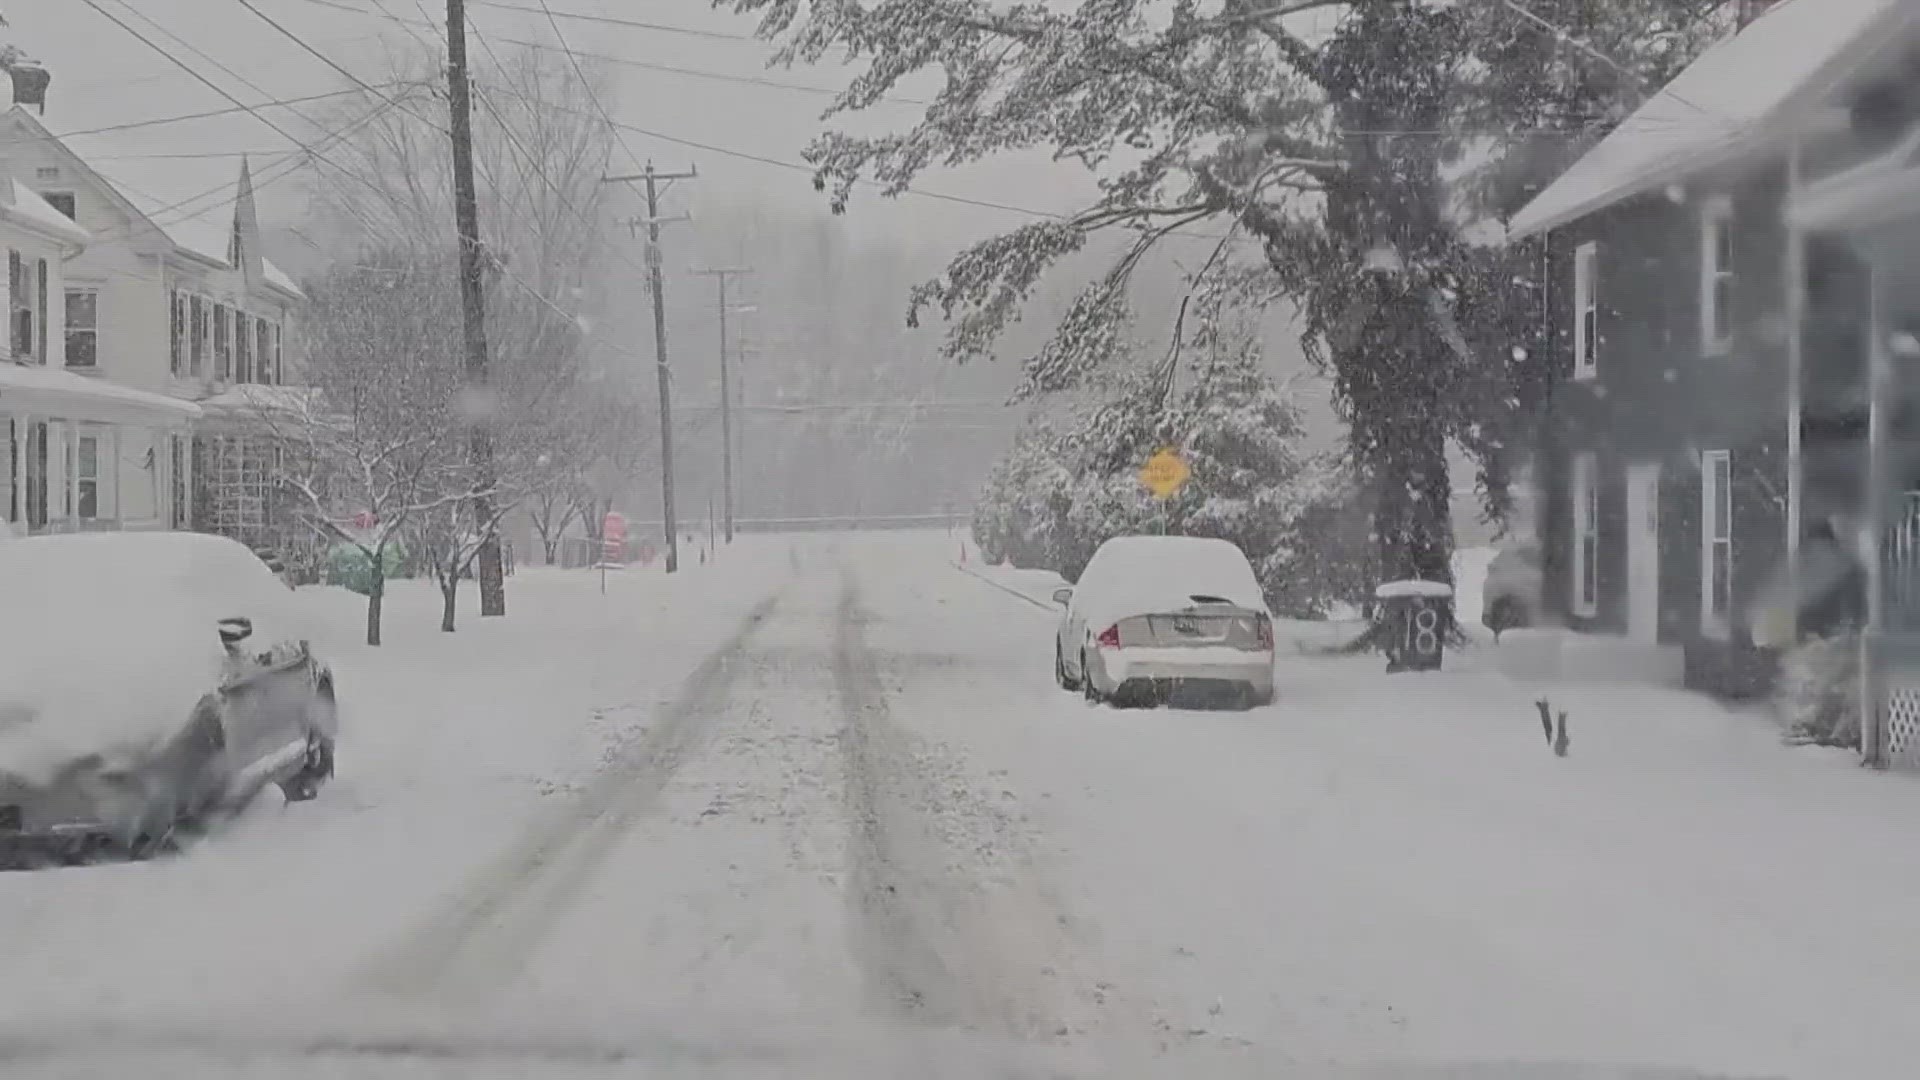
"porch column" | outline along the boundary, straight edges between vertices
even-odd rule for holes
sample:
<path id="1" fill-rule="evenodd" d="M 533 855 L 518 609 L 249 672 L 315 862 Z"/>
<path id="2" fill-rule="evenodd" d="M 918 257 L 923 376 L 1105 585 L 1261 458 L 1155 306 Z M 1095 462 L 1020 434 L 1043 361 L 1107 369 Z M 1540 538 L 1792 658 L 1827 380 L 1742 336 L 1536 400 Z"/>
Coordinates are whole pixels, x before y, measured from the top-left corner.
<path id="1" fill-rule="evenodd" d="M 79 442 L 81 434 L 81 424 L 75 420 L 67 424 L 64 434 L 64 442 L 66 447 L 63 479 L 67 490 L 66 504 L 71 531 L 81 531 L 79 488 Z M 97 465 L 96 461 L 96 497 L 98 492 Z"/>
<path id="2" fill-rule="evenodd" d="M 1887 334 L 1887 273 L 1883 266 L 1884 253 L 1876 249 L 1869 258 L 1868 373 L 1869 413 L 1862 550 L 1866 563 L 1867 593 L 1867 620 L 1861 639 L 1862 757 L 1867 763 L 1883 767 L 1884 675 L 1878 645 L 1885 632 L 1885 574 L 1882 558 L 1883 535 L 1887 525 L 1889 470 L 1887 453 L 1891 367 Z"/>
<path id="3" fill-rule="evenodd" d="M 1786 565 L 1792 624 L 1789 628 L 1789 640 L 1798 641 L 1801 592 L 1799 553 L 1804 523 L 1804 465 L 1802 440 L 1803 414 L 1804 332 L 1806 313 L 1806 235 L 1800 225 L 1789 223 L 1786 240 L 1785 263 L 1785 309 L 1788 327 L 1786 361 L 1787 462 Z M 1802 183 L 1801 142 L 1796 138 L 1788 151 L 1787 206 L 1796 199 Z"/>
<path id="4" fill-rule="evenodd" d="M 117 526 L 124 525 L 123 504 L 121 491 L 122 481 L 122 427 L 117 423 L 109 427 L 109 448 L 106 456 L 111 465 L 110 472 L 111 496 L 111 513 L 105 515 L 115 522 Z"/>
<path id="5" fill-rule="evenodd" d="M 26 484 L 26 461 L 28 416 L 23 413 L 11 417 L 11 489 L 8 510 L 21 535 L 25 535 L 27 531 L 26 524 L 29 517 Z"/>

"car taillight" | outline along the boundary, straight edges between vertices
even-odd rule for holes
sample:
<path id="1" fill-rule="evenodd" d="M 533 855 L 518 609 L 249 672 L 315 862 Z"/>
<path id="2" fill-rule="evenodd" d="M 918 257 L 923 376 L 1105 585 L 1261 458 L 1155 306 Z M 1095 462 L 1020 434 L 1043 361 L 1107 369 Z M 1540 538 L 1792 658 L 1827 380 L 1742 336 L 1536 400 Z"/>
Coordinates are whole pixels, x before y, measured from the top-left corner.
<path id="1" fill-rule="evenodd" d="M 1268 650 L 1272 650 L 1275 644 L 1273 622 L 1267 615 L 1260 615 L 1256 621 L 1256 628 L 1259 647 Z"/>
<path id="2" fill-rule="evenodd" d="M 1109 627 L 1097 636 L 1096 642 L 1098 647 L 1106 649 L 1119 649 L 1121 645 L 1118 624 Z"/>

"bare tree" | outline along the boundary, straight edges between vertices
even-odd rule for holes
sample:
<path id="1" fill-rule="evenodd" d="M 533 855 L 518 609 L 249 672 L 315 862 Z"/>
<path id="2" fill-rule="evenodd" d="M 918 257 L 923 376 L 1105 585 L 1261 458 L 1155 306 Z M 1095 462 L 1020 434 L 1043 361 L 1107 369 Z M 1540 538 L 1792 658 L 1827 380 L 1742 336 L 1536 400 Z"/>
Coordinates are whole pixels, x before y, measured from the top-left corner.
<path id="1" fill-rule="evenodd" d="M 276 479 L 295 498 L 301 518 L 324 539 L 352 544 L 370 564 L 366 642 L 380 645 L 386 562 L 391 547 L 417 519 L 458 504 L 473 494 L 449 483 L 448 464 L 458 447 L 462 424 L 457 408 L 459 339 L 451 276 L 441 277 L 438 265 L 417 265 L 408 256 L 387 254 L 358 265 L 341 267 L 309 286 L 309 360 L 304 388 L 255 387 L 257 420 L 280 441 L 281 454 Z"/>
<path id="2" fill-rule="evenodd" d="M 591 107 L 592 94 L 570 63 L 530 50 L 519 50 L 476 76 L 475 163 L 489 264 L 487 318 L 493 358 L 491 383 L 483 399 L 439 384 L 432 388 L 456 423 L 489 425 L 497 475 L 484 478 L 444 461 L 429 472 L 442 498 L 464 491 L 491 504 L 481 521 L 471 506 L 415 521 L 410 537 L 430 560 L 445 597 L 443 629 L 452 630 L 456 591 L 480 543 L 497 533 L 501 519 L 530 498 L 543 539 L 565 527 L 580 505 L 574 495 L 596 441 L 579 435 L 576 388 L 591 349 L 587 322 L 604 310 L 608 258 L 605 174 L 613 136 Z M 445 264 L 451 288 L 453 197 L 442 87 L 397 69 L 394 88 L 342 106 L 344 112 L 375 116 L 328 155 L 326 184 L 315 193 L 321 229 L 340 261 L 355 262 L 368 250 L 402 251 L 411 266 Z M 457 340 L 460 316 L 436 303 L 431 309 Z M 315 348 L 316 366 L 333 362 Z"/>

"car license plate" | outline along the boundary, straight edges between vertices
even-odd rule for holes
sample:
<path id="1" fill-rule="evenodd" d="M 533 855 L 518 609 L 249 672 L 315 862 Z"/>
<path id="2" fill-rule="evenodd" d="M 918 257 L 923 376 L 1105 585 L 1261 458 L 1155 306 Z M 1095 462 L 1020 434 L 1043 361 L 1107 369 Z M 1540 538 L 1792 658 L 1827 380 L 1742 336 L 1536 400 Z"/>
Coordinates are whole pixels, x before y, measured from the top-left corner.
<path id="1" fill-rule="evenodd" d="M 1190 617 L 1175 617 L 1173 621 L 1173 628 L 1178 633 L 1191 636 L 1200 634 L 1201 629 L 1197 621 Z"/>

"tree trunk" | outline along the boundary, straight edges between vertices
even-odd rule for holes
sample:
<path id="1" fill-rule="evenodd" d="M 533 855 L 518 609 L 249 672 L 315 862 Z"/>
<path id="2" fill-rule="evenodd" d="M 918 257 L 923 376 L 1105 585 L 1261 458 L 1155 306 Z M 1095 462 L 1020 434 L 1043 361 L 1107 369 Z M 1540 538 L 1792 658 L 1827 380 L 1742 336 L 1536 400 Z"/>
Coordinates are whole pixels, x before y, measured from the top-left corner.
<path id="1" fill-rule="evenodd" d="M 455 632 L 455 625 L 459 576 L 458 565 L 448 568 L 447 572 L 438 575 L 443 601 L 443 609 L 440 629 L 444 632 Z"/>
<path id="2" fill-rule="evenodd" d="M 479 552 L 477 576 L 481 594 L 481 616 L 504 616 L 506 612 L 506 597 L 504 585 L 504 563 L 499 532 L 495 530 L 491 532 L 483 542 Z"/>
<path id="3" fill-rule="evenodd" d="M 381 645 L 381 626 L 385 584 L 383 560 L 384 551 L 382 548 L 372 560 L 370 587 L 368 595 L 366 638 L 367 645 L 377 647 Z"/>
<path id="4" fill-rule="evenodd" d="M 542 542 L 546 566 L 553 566 L 557 561 L 558 537 L 543 537 Z"/>

